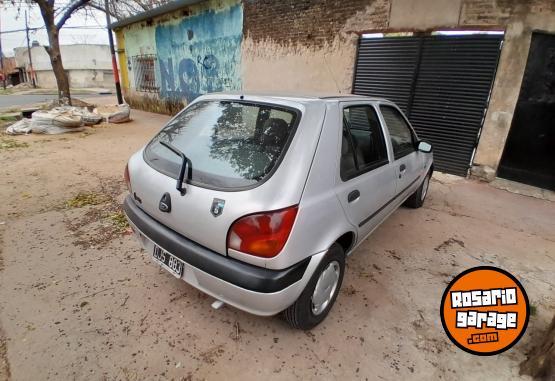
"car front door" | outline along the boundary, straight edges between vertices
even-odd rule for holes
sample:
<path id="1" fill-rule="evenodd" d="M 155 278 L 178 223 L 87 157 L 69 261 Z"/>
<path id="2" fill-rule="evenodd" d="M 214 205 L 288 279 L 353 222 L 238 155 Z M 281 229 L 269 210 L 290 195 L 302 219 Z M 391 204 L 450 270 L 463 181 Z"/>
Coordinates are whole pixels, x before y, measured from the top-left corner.
<path id="1" fill-rule="evenodd" d="M 376 109 L 370 104 L 363 104 L 343 103 L 341 112 L 343 128 L 341 134 L 341 154 L 337 193 L 343 208 L 351 223 L 357 227 L 359 239 L 363 239 L 367 235 L 390 213 L 390 200 L 394 197 L 396 184 L 396 174 L 394 166 L 390 162 L 384 133 Z"/>
<path id="2" fill-rule="evenodd" d="M 393 164 L 395 169 L 397 180 L 396 192 L 397 200 L 396 205 L 413 192 L 409 190 L 414 190 L 419 184 L 418 180 L 423 171 L 423 165 L 422 154 L 417 149 L 417 139 L 414 132 L 405 117 L 396 107 L 386 104 L 381 104 L 379 108 L 388 131 L 394 159 Z"/>

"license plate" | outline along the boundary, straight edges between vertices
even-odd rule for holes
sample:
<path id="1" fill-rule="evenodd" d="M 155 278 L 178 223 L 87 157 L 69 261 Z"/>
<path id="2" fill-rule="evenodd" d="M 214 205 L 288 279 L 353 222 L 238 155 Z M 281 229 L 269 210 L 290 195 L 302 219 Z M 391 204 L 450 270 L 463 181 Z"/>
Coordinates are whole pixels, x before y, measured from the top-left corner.
<path id="1" fill-rule="evenodd" d="M 167 270 L 173 275 L 177 277 L 177 278 L 181 278 L 183 274 L 184 262 L 179 259 L 166 251 L 155 245 L 152 256 L 154 260 Z"/>

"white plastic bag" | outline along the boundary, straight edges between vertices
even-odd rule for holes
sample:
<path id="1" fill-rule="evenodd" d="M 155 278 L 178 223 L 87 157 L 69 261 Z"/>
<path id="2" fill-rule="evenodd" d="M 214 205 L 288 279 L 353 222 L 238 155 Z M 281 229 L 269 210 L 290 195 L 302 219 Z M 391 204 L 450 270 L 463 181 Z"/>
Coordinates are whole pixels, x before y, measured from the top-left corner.
<path id="1" fill-rule="evenodd" d="M 27 134 L 31 132 L 31 120 L 26 118 L 24 118 L 7 127 L 6 131 L 4 131 L 8 134 L 12 135 Z"/>
<path id="2" fill-rule="evenodd" d="M 130 121 L 130 106 L 127 104 L 119 104 L 121 105 L 117 105 L 118 111 L 113 113 L 109 114 L 107 118 L 107 122 L 112 123 L 122 123 Z"/>

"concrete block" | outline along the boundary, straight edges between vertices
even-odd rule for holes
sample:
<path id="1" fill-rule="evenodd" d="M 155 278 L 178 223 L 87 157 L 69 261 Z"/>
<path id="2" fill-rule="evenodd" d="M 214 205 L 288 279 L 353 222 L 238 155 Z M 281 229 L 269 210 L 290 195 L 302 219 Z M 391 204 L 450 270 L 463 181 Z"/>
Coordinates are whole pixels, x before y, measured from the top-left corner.
<path id="1" fill-rule="evenodd" d="M 471 177 L 484 181 L 490 182 L 494 180 L 496 176 L 496 170 L 486 165 L 473 165 L 470 172 Z"/>

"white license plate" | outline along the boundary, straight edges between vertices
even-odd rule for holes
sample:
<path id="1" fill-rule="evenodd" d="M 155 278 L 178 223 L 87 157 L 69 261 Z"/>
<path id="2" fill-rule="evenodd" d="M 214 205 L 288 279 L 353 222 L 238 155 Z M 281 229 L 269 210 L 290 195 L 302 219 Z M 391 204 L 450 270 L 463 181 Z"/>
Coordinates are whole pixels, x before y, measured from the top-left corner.
<path id="1" fill-rule="evenodd" d="M 154 260 L 167 270 L 173 275 L 178 278 L 182 277 L 185 263 L 173 255 L 162 249 L 158 246 L 154 245 L 152 256 Z"/>

